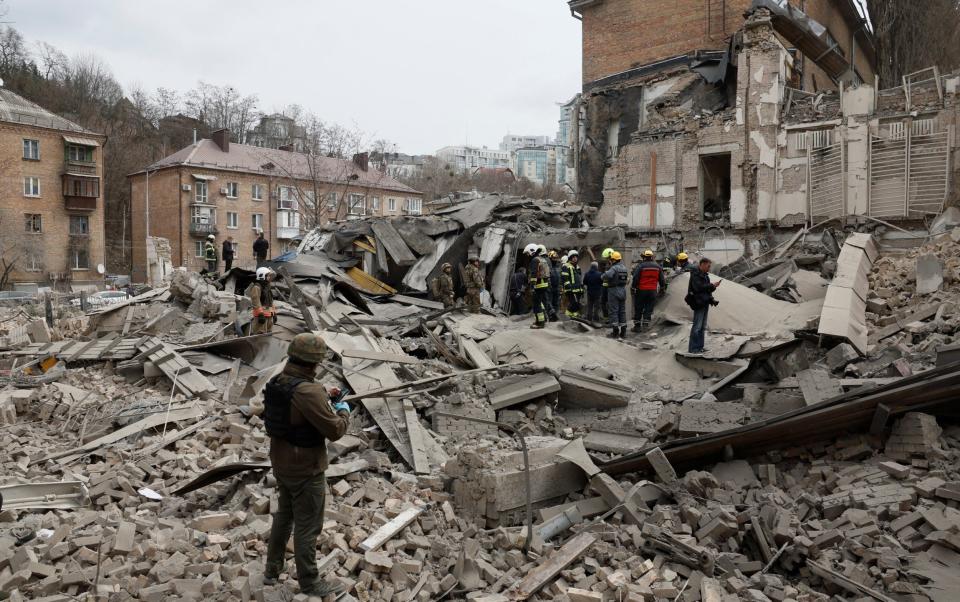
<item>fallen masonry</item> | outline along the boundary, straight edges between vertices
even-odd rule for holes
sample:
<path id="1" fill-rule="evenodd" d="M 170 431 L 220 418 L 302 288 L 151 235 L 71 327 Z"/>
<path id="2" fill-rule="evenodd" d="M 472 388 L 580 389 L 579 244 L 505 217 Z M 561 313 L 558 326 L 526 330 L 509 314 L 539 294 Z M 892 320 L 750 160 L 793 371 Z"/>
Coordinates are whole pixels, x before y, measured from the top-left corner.
<path id="1" fill-rule="evenodd" d="M 353 412 L 348 436 L 328 445 L 327 500 L 317 559 L 322 576 L 345 586 L 344 601 L 706 601 L 955 600 L 960 584 L 960 435 L 954 405 L 960 390 L 957 229 L 889 246 L 877 229 L 815 238 L 806 230 L 768 264 L 730 271 L 711 319 L 711 352 L 700 358 L 686 354 L 689 315 L 681 279 L 658 302 L 652 327 L 619 342 L 589 323 L 566 320 L 530 331 L 527 317 L 505 316 L 493 288 L 480 313 L 444 308 L 420 293 L 439 262 L 461 262 L 471 250 L 483 258 L 491 277 L 509 275 L 529 220 L 565 246 L 595 253 L 629 234 L 619 229 L 569 228 L 582 209 L 495 197 L 434 216 L 348 222 L 311 232 L 298 252 L 275 262 L 278 317 L 272 334 L 247 336 L 250 308 L 242 294 L 253 275 L 237 268 L 218 280 L 175 269 L 168 284 L 119 304 L 89 310 L 60 306 L 49 323 L 36 307 L 0 308 L 0 432 L 3 436 L 0 524 L 0 598 L 11 600 L 301 600 L 291 551 L 278 584 L 263 585 L 263 566 L 277 495 L 261 413 L 264 384 L 283 368 L 290 339 L 310 329 L 322 335 L 331 349 L 317 380 L 344 389 Z M 758 289 L 784 280 L 826 282 L 818 270 L 849 247 L 855 271 L 838 270 L 848 305 L 832 307 L 821 296 L 796 303 Z M 820 320 L 846 311 L 855 329 L 822 328 Z"/>

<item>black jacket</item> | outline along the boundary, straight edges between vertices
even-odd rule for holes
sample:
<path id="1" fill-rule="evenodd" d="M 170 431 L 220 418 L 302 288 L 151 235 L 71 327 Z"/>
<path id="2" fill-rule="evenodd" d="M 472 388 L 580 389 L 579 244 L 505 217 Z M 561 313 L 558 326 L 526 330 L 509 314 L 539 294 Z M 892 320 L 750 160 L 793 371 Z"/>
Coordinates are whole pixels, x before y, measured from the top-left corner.
<path id="1" fill-rule="evenodd" d="M 224 241 L 222 246 L 221 257 L 224 259 L 231 259 L 234 257 L 234 253 L 232 243 L 228 242 L 229 241 Z"/>
<path id="2" fill-rule="evenodd" d="M 253 244 L 253 249 L 255 257 L 260 258 L 266 258 L 270 244 L 265 238 L 257 238 Z"/>
<path id="3" fill-rule="evenodd" d="M 518 271 L 512 275 L 510 290 L 511 297 L 519 297 L 523 295 L 526 289 L 527 283 L 527 277 L 525 273 Z"/>
<path id="4" fill-rule="evenodd" d="M 716 285 L 710 282 L 709 273 L 698 269 L 691 272 L 688 290 L 688 295 L 691 295 L 694 309 L 702 309 L 706 307 L 714 301 L 713 293 L 716 289 Z"/>

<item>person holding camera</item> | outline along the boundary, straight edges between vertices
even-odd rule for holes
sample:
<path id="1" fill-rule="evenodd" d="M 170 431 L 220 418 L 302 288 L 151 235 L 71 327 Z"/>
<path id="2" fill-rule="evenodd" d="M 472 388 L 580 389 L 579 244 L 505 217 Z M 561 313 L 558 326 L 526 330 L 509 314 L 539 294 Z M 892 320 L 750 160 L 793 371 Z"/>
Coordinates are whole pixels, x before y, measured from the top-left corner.
<path id="1" fill-rule="evenodd" d="M 705 343 L 705 333 L 707 326 L 707 319 L 710 306 L 716 306 L 720 303 L 713 297 L 713 293 L 717 290 L 721 282 L 712 283 L 709 277 L 712 261 L 707 258 L 701 258 L 697 270 L 691 271 L 688 291 L 685 300 L 694 312 L 693 321 L 688 348 L 688 354 L 706 354 Z"/>

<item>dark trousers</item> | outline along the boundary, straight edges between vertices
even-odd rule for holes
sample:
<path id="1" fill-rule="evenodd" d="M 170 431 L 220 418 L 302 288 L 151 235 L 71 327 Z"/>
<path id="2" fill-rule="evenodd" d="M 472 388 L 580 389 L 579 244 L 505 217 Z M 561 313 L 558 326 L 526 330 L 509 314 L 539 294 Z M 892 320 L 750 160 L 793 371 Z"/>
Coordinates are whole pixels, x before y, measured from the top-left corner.
<path id="1" fill-rule="evenodd" d="M 533 310 L 536 323 L 542 323 L 546 321 L 549 310 L 549 288 L 534 288 L 533 295 Z"/>
<path id="2" fill-rule="evenodd" d="M 552 318 L 555 318 L 559 309 L 560 304 L 559 295 L 559 290 L 551 287 L 547 296 L 546 297 L 546 302 L 545 306 L 547 315 Z"/>
<path id="3" fill-rule="evenodd" d="M 264 255 L 263 257 L 257 256 L 256 259 L 256 267 L 258 268 L 263 267 L 266 261 L 266 257 Z"/>
<path id="4" fill-rule="evenodd" d="M 286 546 L 292 532 L 294 537 L 294 555 L 299 585 L 302 590 L 312 586 L 318 579 L 318 569 L 316 563 L 316 546 L 323 522 L 325 495 L 325 476 L 321 474 L 313 477 L 289 478 L 275 474 L 279 491 L 278 508 L 274 515 L 269 540 L 265 576 L 276 578 L 284 570 Z"/>
<path id="5" fill-rule="evenodd" d="M 606 320 L 609 318 L 609 287 L 603 287 L 601 292 L 601 296 L 600 311 L 602 317 Z"/>
<path id="6" fill-rule="evenodd" d="M 567 303 L 566 315 L 570 317 L 580 317 L 581 305 L 580 299 L 581 293 L 568 292 L 566 293 Z"/>
<path id="7" fill-rule="evenodd" d="M 510 315 L 522 315 L 527 313 L 526 308 L 524 297 L 523 295 L 515 295 L 511 297 L 511 304 Z"/>
<path id="8" fill-rule="evenodd" d="M 591 294 L 588 292 L 587 296 L 586 311 L 586 319 L 590 321 L 598 321 L 600 314 L 601 293 Z"/>
<path id="9" fill-rule="evenodd" d="M 234 257 L 230 256 L 228 257 L 224 257 L 224 266 L 225 264 L 224 273 L 229 272 L 232 268 L 233 258 Z"/>
<path id="10" fill-rule="evenodd" d="M 652 318 L 652 314 L 656 303 L 657 295 L 657 291 L 637 290 L 634 294 L 635 307 L 634 318 L 635 322 L 643 321 L 650 322 Z"/>
<path id="11" fill-rule="evenodd" d="M 709 304 L 701 309 L 694 310 L 693 321 L 688 348 L 688 353 L 700 353 L 704 351 L 705 345 L 705 332 L 707 327 L 707 323 Z"/>
<path id="12" fill-rule="evenodd" d="M 625 292 L 620 294 L 614 293 L 608 293 L 608 301 L 609 325 L 613 327 L 625 327 L 627 323 L 626 320 L 626 297 Z"/>
<path id="13" fill-rule="evenodd" d="M 212 274 L 216 273 L 217 269 L 217 261 L 215 260 L 208 260 L 206 261 L 207 267 L 207 273 L 211 273 Z"/>

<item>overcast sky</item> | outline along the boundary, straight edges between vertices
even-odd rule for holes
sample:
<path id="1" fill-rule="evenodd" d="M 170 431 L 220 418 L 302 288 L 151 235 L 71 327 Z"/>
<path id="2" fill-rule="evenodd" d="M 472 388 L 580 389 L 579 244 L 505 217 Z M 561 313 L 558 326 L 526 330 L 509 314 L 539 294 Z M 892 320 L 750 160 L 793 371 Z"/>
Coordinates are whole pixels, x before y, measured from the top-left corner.
<path id="1" fill-rule="evenodd" d="M 564 0 L 317 0 L 85 0 L 7 0 L 8 20 L 31 41 L 47 41 L 70 55 L 91 51 L 105 60 L 125 87 L 137 83 L 150 91 L 159 86 L 187 91 L 200 80 L 216 84 L 229 84 L 259 97 L 261 110 L 271 111 L 296 102 L 322 118 L 349 126 L 356 125 L 373 138 L 387 138 L 407 153 L 432 153 L 441 146 L 461 144 L 496 146 L 506 132 L 556 136 L 559 101 L 566 101 L 578 91 L 581 83 L 580 22 L 571 17 Z"/>

